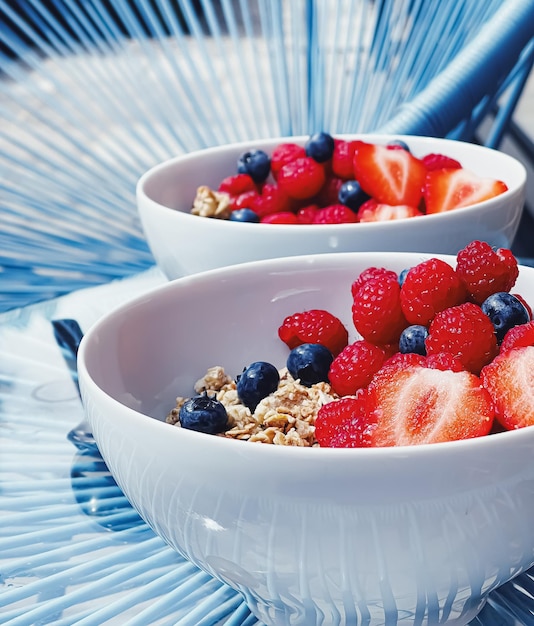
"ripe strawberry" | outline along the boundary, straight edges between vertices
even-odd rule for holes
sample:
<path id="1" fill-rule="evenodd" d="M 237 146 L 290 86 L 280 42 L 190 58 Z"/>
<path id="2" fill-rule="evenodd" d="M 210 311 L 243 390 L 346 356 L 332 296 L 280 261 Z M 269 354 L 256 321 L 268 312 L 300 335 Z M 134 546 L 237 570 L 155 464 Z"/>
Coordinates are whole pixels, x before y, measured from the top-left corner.
<path id="1" fill-rule="evenodd" d="M 354 223 L 358 222 L 358 215 L 344 205 L 338 204 L 333 204 L 320 209 L 316 214 L 314 220 L 313 224 L 333 224 Z"/>
<path id="2" fill-rule="evenodd" d="M 488 392 L 482 387 L 480 379 L 475 375 L 465 371 L 458 372 L 425 367 L 420 365 L 409 365 L 397 364 L 383 367 L 374 377 L 368 388 L 367 411 L 375 416 L 377 422 L 372 435 L 373 446 L 397 446 L 436 443 L 483 436 L 490 432 L 494 418 L 492 403 Z"/>
<path id="3" fill-rule="evenodd" d="M 377 346 L 364 340 L 360 340 L 346 346 L 335 358 L 330 367 L 329 376 L 329 381 L 336 393 L 341 396 L 354 395 L 358 390 L 367 386 L 371 380 L 373 375 L 378 371 L 386 359 L 386 354 L 384 350 Z"/>
<path id="4" fill-rule="evenodd" d="M 382 267 L 368 267 L 360 273 L 356 280 L 352 283 L 351 288 L 352 297 L 354 298 L 357 292 L 361 286 L 371 278 L 379 277 L 383 276 L 393 281 L 398 281 L 398 277 L 396 273 L 392 270 L 387 269 Z"/>
<path id="5" fill-rule="evenodd" d="M 512 327 L 505 335 L 500 347 L 500 355 L 512 349 L 521 347 L 534 346 L 534 321 L 529 321 L 527 323 Z"/>
<path id="6" fill-rule="evenodd" d="M 310 157 L 302 157 L 287 163 L 279 170 L 277 179 L 280 187 L 289 197 L 299 199 L 309 199 L 319 193 L 326 180 L 325 170 L 323 166 Z"/>
<path id="7" fill-rule="evenodd" d="M 360 208 L 358 212 L 359 221 L 363 223 L 368 222 L 377 222 L 416 217 L 420 217 L 424 214 L 415 207 L 407 205 L 389 205 L 371 200 L 364 203 Z"/>
<path id="8" fill-rule="evenodd" d="M 468 371 L 478 375 L 481 369 L 493 359 L 498 352 L 497 342 L 493 325 L 488 317 L 482 311 L 478 305 L 468 302 L 444 310 L 436 314 L 429 327 L 429 334 L 425 342 L 428 355 L 444 352 L 448 352 L 457 357 Z"/>
<path id="9" fill-rule="evenodd" d="M 459 169 L 463 167 L 460 162 L 452 158 L 442 154 L 438 153 L 429 153 L 421 159 L 427 170 L 430 171 L 447 168 L 448 169 Z"/>
<path id="10" fill-rule="evenodd" d="M 355 396 L 348 396 L 325 404 L 318 411 L 315 422 L 315 436 L 321 447 L 344 448 L 367 447 L 371 445 L 374 424 L 366 409 L 366 393 L 362 391 Z"/>
<path id="11" fill-rule="evenodd" d="M 428 172 L 424 184 L 424 196 L 427 214 L 439 213 L 462 207 L 466 207 L 499 195 L 508 189 L 504 182 L 494 179 L 480 177 L 465 169 L 454 169 L 446 168 Z"/>
<path id="12" fill-rule="evenodd" d="M 279 172 L 282 167 L 288 163 L 295 160 L 306 156 L 306 152 L 304 147 L 293 143 L 282 143 L 275 147 L 271 156 L 271 174 L 276 181 Z"/>
<path id="13" fill-rule="evenodd" d="M 501 248 L 495 250 L 486 242 L 474 240 L 458 252 L 456 271 L 465 283 L 472 298 L 476 303 L 480 304 L 489 296 L 497 292 L 509 292 L 516 282 L 519 272 L 517 260 L 509 249 Z"/>
<path id="14" fill-rule="evenodd" d="M 515 348 L 502 353 L 481 371 L 481 377 L 483 384 L 488 391 L 494 404 L 496 420 L 506 429 L 511 430 L 534 425 L 534 395 L 532 391 L 534 383 L 534 346 Z"/>
<path id="15" fill-rule="evenodd" d="M 356 293 L 353 299 L 352 312 L 352 317 L 355 328 L 364 339 L 379 345 L 398 342 L 401 333 L 408 324 L 402 311 L 400 300 L 400 288 L 399 283 L 386 276 L 369 278 Z"/>
<path id="16" fill-rule="evenodd" d="M 340 320 L 330 312 L 320 309 L 312 309 L 307 311 L 298 312 L 286 317 L 278 330 L 279 338 L 288 346 L 290 350 L 304 343 L 318 343 L 329 349 L 335 357 L 348 345 L 348 331 Z"/>
<path id="17" fill-rule="evenodd" d="M 359 142 L 356 147 L 353 160 L 354 176 L 365 192 L 375 199 L 380 204 L 418 206 L 422 196 L 422 189 L 426 174 L 426 169 L 423 163 L 406 150 L 392 150 L 382 145 L 376 145 L 364 142 Z"/>
<path id="18" fill-rule="evenodd" d="M 402 310 L 408 322 L 412 324 L 428 325 L 437 313 L 443 310 L 462 303 L 466 300 L 467 292 L 465 285 L 453 267 L 441 259 L 432 258 L 411 268 L 405 276 L 400 295 Z"/>

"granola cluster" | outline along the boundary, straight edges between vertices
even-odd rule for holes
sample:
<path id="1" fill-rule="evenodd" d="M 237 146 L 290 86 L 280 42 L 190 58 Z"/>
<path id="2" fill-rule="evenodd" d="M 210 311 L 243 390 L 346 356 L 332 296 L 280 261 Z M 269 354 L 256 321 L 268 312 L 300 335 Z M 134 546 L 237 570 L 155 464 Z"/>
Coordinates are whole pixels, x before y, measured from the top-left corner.
<path id="1" fill-rule="evenodd" d="M 236 381 L 226 374 L 224 368 L 217 366 L 208 369 L 204 377 L 197 381 L 194 387 L 195 392 L 199 394 L 205 391 L 216 394 L 216 398 L 225 406 L 228 416 L 228 429 L 219 436 L 247 441 L 283 445 L 310 447 L 318 445 L 315 436 L 315 419 L 318 411 L 321 406 L 338 398 L 328 383 L 323 382 L 307 387 L 292 378 L 286 368 L 280 369 L 280 382 L 276 391 L 261 401 L 252 413 L 238 398 Z M 188 398 L 178 396 L 175 406 L 166 417 L 167 423 L 179 426 L 179 409 Z"/>
<path id="2" fill-rule="evenodd" d="M 211 189 L 206 185 L 198 187 L 191 210 L 192 214 L 204 217 L 209 217 L 223 219 L 228 219 L 231 213 L 230 202 L 230 197 L 227 193 L 215 191 Z"/>

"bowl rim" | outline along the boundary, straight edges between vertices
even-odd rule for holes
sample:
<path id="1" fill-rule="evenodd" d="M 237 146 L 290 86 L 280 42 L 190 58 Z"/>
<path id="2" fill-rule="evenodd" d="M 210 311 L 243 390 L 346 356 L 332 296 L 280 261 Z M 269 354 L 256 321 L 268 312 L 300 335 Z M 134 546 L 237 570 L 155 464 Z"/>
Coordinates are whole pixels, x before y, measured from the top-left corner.
<path id="1" fill-rule="evenodd" d="M 157 301 L 162 294 L 170 291 L 186 289 L 189 284 L 197 285 L 235 276 L 247 272 L 263 271 L 267 269 L 274 271 L 302 271 L 306 265 L 309 271 L 310 264 L 319 263 L 321 267 L 338 262 L 345 264 L 355 259 L 377 254 L 384 258 L 386 268 L 388 259 L 417 256 L 423 260 L 430 258 L 440 258 L 449 262 L 456 259 L 455 255 L 409 252 L 353 252 L 309 254 L 252 261 L 237 265 L 221 267 L 182 277 L 157 286 L 111 309 L 93 324 L 84 335 L 80 343 L 77 359 L 82 400 L 85 406 L 85 395 L 87 390 L 113 404 L 120 410 L 127 412 L 129 419 L 146 425 L 148 419 L 154 429 L 164 428 L 170 437 L 184 438 L 192 444 L 201 444 L 207 449 L 214 447 L 217 453 L 225 450 L 230 454 L 240 453 L 247 454 L 253 449 L 255 454 L 265 454 L 283 459 L 296 455 L 307 454 L 295 450 L 309 450 L 309 447 L 271 445 L 247 446 L 247 442 L 174 427 L 161 420 L 127 406 L 105 391 L 93 380 L 86 362 L 88 350 L 92 349 L 94 338 L 102 328 L 124 315 L 127 311 L 149 302 Z M 471 454 L 475 451 L 490 451 L 502 442 L 512 444 L 525 438 L 534 438 L 534 426 L 479 437 L 447 442 L 388 447 L 358 448 L 338 448 L 314 447 L 308 458 L 315 458 L 316 454 L 323 460 L 350 458 L 357 459 L 397 459 L 430 455 L 434 457 L 438 454 Z M 520 274 L 525 271 L 534 277 L 534 267 L 519 265 Z"/>
<path id="2" fill-rule="evenodd" d="M 525 193 L 527 178 L 526 166 L 517 158 L 494 148 L 454 139 L 416 135 L 373 133 L 338 133 L 333 135 L 335 138 L 368 140 L 372 142 L 383 143 L 396 139 L 408 142 L 415 141 L 423 145 L 434 145 L 436 141 L 442 146 L 459 145 L 475 152 L 498 155 L 498 158 L 509 163 L 516 171 L 519 181 L 518 186 L 510 187 L 500 195 L 475 204 L 445 212 L 420 216 L 425 218 L 425 223 L 439 222 L 444 219 L 448 219 L 459 211 L 463 214 L 483 211 L 516 195 Z M 135 193 L 138 205 L 143 202 L 153 210 L 174 214 L 176 219 L 195 220 L 199 217 L 185 210 L 170 207 L 155 200 L 146 193 L 146 186 L 154 177 L 167 169 L 171 170 L 190 159 L 219 154 L 223 155 L 229 151 L 245 150 L 262 145 L 274 148 L 278 143 L 287 142 L 304 143 L 310 135 L 298 135 L 296 136 L 283 136 L 243 141 L 227 144 L 212 146 L 172 157 L 154 165 L 143 173 L 137 180 Z M 267 224 L 274 232 L 298 226 L 300 232 L 312 231 L 316 234 L 319 226 L 322 232 L 328 233 L 339 229 L 348 230 L 355 228 L 359 230 L 382 228 L 388 229 L 395 228 L 399 222 L 404 223 L 413 218 L 398 218 L 400 219 L 373 222 L 334 224 Z M 203 226 L 214 229 L 237 228 L 253 229 L 264 228 L 266 224 L 237 222 L 219 219 L 206 219 Z"/>

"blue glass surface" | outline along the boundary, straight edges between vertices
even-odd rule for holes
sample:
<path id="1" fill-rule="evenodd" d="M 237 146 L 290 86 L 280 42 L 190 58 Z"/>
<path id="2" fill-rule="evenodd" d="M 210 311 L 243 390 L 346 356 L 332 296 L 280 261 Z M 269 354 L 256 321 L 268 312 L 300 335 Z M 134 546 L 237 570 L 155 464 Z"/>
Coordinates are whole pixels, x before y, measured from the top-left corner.
<path id="1" fill-rule="evenodd" d="M 175 553 L 145 524 L 120 491 L 95 448 L 74 444 L 69 434 L 84 420 L 83 412 L 71 368 L 54 335 L 52 320 L 75 319 L 83 332 L 104 313 L 124 301 L 165 281 L 157 269 L 153 268 L 138 275 L 0 315 L 0 623 L 12 626 L 40 624 L 101 626 L 105 624 L 205 626 L 212 625 L 250 626 L 259 624 L 237 593 L 204 573 Z M 534 571 L 522 575 L 493 593 L 473 626 L 527 626 L 534 623 Z"/>

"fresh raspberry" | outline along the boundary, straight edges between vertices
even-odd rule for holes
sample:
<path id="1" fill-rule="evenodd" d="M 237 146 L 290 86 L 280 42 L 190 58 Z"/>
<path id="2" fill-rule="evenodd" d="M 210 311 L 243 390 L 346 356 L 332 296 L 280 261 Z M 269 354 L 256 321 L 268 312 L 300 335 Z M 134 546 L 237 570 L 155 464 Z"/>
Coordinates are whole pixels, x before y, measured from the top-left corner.
<path id="1" fill-rule="evenodd" d="M 358 222 L 358 217 L 352 210 L 345 206 L 340 204 L 335 204 L 333 205 L 327 206 L 319 210 L 316 215 L 314 220 L 314 224 L 333 224 L 354 223 Z"/>
<path id="2" fill-rule="evenodd" d="M 248 191 L 257 191 L 257 187 L 256 184 L 250 175 L 246 174 L 239 174 L 235 175 L 229 176 L 222 180 L 219 186 L 218 191 L 227 193 L 232 196 L 237 196 Z"/>
<path id="3" fill-rule="evenodd" d="M 372 440 L 372 434 L 375 423 L 374 418 L 367 413 L 366 406 L 366 394 L 362 391 L 356 396 L 345 397 L 325 404 L 319 410 L 315 422 L 315 436 L 321 447 L 342 448 L 351 448 L 370 447 Z"/>
<path id="4" fill-rule="evenodd" d="M 377 209 L 378 204 L 377 200 L 371 197 L 361 204 L 358 212 L 361 214 L 367 214 L 372 215 Z"/>
<path id="5" fill-rule="evenodd" d="M 375 373 L 379 370 L 386 358 L 386 353 L 379 347 L 364 340 L 359 340 L 346 346 L 335 358 L 330 367 L 329 380 L 335 392 L 341 396 L 354 395 L 358 390 L 367 386 Z"/>
<path id="6" fill-rule="evenodd" d="M 276 181 L 281 168 L 288 163 L 295 160 L 306 156 L 306 152 L 304 147 L 293 143 L 282 143 L 275 148 L 271 156 L 271 174 Z"/>
<path id="7" fill-rule="evenodd" d="M 231 198 L 230 203 L 230 208 L 232 211 L 244 208 L 251 208 L 255 200 L 259 195 L 258 190 L 252 190 L 241 193 L 237 196 Z"/>
<path id="8" fill-rule="evenodd" d="M 344 181 L 336 176 L 328 175 L 323 186 L 320 191 L 314 199 L 315 203 L 322 207 L 339 203 L 339 191 Z"/>
<path id="9" fill-rule="evenodd" d="M 313 224 L 316 216 L 320 209 L 318 205 L 314 204 L 310 204 L 312 205 L 307 205 L 301 208 L 297 211 L 297 220 L 299 224 Z"/>
<path id="10" fill-rule="evenodd" d="M 496 292 L 509 292 L 516 282 L 519 272 L 517 260 L 509 249 L 501 248 L 495 250 L 486 242 L 475 240 L 469 244 L 457 254 L 457 272 L 464 282 L 474 302 L 481 304 L 487 297 Z"/>
<path id="11" fill-rule="evenodd" d="M 338 139 L 334 139 L 334 150 L 331 163 L 333 174 L 343 180 L 350 180 L 354 178 L 354 172 L 353 161 L 355 148 L 358 142 L 356 141 L 349 141 Z"/>
<path id="12" fill-rule="evenodd" d="M 431 153 L 426 155 L 421 159 L 427 170 L 429 171 L 446 168 L 451 169 L 458 169 L 462 168 L 461 163 L 455 159 L 442 154 L 436 153 Z"/>
<path id="13" fill-rule="evenodd" d="M 431 258 L 411 268 L 405 276 L 400 295 L 402 311 L 410 324 L 428 325 L 438 312 L 465 302 L 467 295 L 467 291 L 465 285 L 453 267 L 441 259 Z"/>
<path id="14" fill-rule="evenodd" d="M 384 350 L 386 357 L 387 360 L 396 354 L 399 353 L 399 344 L 398 342 L 394 342 L 392 343 L 386 344 L 382 344 L 381 343 L 380 348 Z"/>
<path id="15" fill-rule="evenodd" d="M 265 224 L 298 224 L 297 217 L 293 212 L 280 212 L 267 215 L 261 218 L 260 223 Z"/>
<path id="16" fill-rule="evenodd" d="M 531 321 L 524 324 L 512 327 L 505 335 L 501 344 L 500 349 L 501 354 L 515 348 L 521 347 L 534 346 L 534 321 Z"/>
<path id="17" fill-rule="evenodd" d="M 483 436 L 489 433 L 493 424 L 494 412 L 489 394 L 482 386 L 479 378 L 470 372 L 445 370 L 416 365 L 399 364 L 383 367 L 374 377 L 367 389 L 366 406 L 368 413 L 376 416 L 377 422 L 372 432 L 372 446 L 383 447 L 437 443 Z"/>
<path id="18" fill-rule="evenodd" d="M 260 195 L 255 197 L 250 208 L 261 218 L 267 215 L 288 211 L 291 212 L 290 202 L 288 197 L 276 184 L 267 183 L 262 186 Z"/>
<path id="19" fill-rule="evenodd" d="M 327 347 L 335 357 L 348 345 L 348 331 L 340 320 L 330 312 L 320 309 L 312 309 L 307 311 L 298 312 L 286 317 L 278 330 L 279 338 L 288 346 L 290 350 L 304 343 L 317 343 Z"/>
<path id="20" fill-rule="evenodd" d="M 466 369 L 461 361 L 458 357 L 446 352 L 442 352 L 429 355 L 425 358 L 425 366 L 430 368 L 444 370 L 449 370 L 457 372 L 463 371 Z"/>
<path id="21" fill-rule="evenodd" d="M 319 193 L 325 182 L 326 178 L 324 167 L 320 164 L 310 157 L 302 157 L 285 164 L 279 171 L 277 180 L 280 187 L 290 198 L 305 199 L 311 198 Z"/>
<path id="22" fill-rule="evenodd" d="M 368 280 L 372 278 L 381 277 L 386 277 L 393 281 L 398 281 L 398 277 L 396 273 L 392 270 L 387 269 L 382 267 L 376 267 L 372 266 L 374 267 L 369 267 L 362 271 L 354 282 L 352 283 L 351 288 L 352 297 L 354 298 L 357 292 L 362 285 Z"/>
<path id="23" fill-rule="evenodd" d="M 477 304 L 467 302 L 437 313 L 430 325 L 426 345 L 428 355 L 444 352 L 450 353 L 458 358 L 467 370 L 475 374 L 479 373 L 483 366 L 490 362 L 498 352 L 497 341 L 493 325 Z"/>
<path id="24" fill-rule="evenodd" d="M 388 357 L 384 362 L 383 367 L 396 366 L 400 365 L 404 366 L 408 366 L 415 365 L 425 366 L 427 362 L 427 357 L 421 355 L 416 353 L 404 353 L 398 352 Z"/>
<path id="25" fill-rule="evenodd" d="M 372 343 L 383 344 L 398 342 L 401 333 L 408 324 L 402 311 L 400 299 L 400 287 L 397 280 L 393 281 L 388 275 L 368 279 L 357 291 L 353 298 L 352 315 L 354 326 L 361 336 Z"/>
<path id="26" fill-rule="evenodd" d="M 534 394 L 532 394 L 532 388 L 534 365 L 534 346 L 527 346 L 512 349 L 498 355 L 492 362 L 482 369 L 480 377 L 484 386 L 488 391 L 494 404 L 496 420 L 507 430 L 511 430 L 534 425 Z"/>

